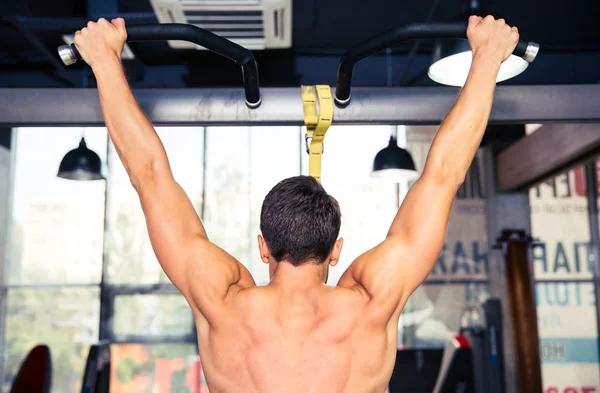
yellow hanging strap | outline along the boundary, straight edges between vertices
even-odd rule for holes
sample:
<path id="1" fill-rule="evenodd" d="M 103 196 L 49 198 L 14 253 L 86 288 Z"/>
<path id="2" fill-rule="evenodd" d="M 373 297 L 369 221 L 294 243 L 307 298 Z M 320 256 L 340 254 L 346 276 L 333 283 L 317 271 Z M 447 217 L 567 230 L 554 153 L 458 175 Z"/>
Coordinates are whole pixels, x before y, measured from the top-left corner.
<path id="1" fill-rule="evenodd" d="M 307 133 L 305 138 L 307 146 L 307 151 L 309 155 L 309 175 L 321 182 L 321 162 L 323 151 L 325 134 L 331 125 L 333 118 L 333 103 L 330 86 L 326 85 L 317 85 L 315 86 L 302 86 L 302 95 L 305 124 L 307 128 Z M 319 110 L 317 115 L 317 98 L 318 96 Z M 310 138 L 310 145 L 307 143 Z"/>

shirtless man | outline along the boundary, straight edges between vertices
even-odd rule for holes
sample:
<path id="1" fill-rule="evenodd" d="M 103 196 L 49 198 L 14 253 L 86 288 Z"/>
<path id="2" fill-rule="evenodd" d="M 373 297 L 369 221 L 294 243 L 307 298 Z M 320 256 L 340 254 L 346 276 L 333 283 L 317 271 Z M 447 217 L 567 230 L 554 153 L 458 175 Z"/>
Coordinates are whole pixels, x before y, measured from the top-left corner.
<path id="1" fill-rule="evenodd" d="M 338 239 L 341 217 L 338 203 L 311 177 L 295 177 L 280 182 L 268 194 L 263 203 L 258 241 L 261 259 L 268 265 L 271 281 L 267 286 L 256 286 L 252 277 L 243 265 L 209 240 L 202 224 L 184 191 L 175 181 L 163 146 L 153 127 L 137 104 L 123 73 L 120 56 L 127 35 L 124 20 L 91 22 L 75 35 L 75 43 L 84 60 L 90 65 L 97 79 L 100 100 L 108 131 L 141 202 L 154 252 L 166 274 L 187 300 L 194 314 L 205 377 L 212 393 L 382 393 L 386 389 L 395 361 L 399 315 L 408 298 L 430 273 L 442 248 L 452 203 L 480 144 L 492 105 L 496 78 L 501 64 L 514 50 L 519 37 L 517 29 L 491 17 L 472 16 L 469 20 L 467 35 L 473 52 L 473 60 L 468 80 L 433 141 L 422 176 L 411 188 L 396 216 L 385 240 L 356 259 L 334 287 L 325 285 L 329 268 L 338 262 L 344 240 Z"/>

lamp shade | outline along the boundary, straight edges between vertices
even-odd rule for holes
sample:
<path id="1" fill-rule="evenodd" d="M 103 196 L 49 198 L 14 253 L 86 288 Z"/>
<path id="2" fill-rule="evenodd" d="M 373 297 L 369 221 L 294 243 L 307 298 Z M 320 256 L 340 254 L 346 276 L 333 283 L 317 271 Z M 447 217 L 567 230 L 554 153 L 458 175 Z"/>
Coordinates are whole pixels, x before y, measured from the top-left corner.
<path id="1" fill-rule="evenodd" d="M 388 146 L 376 154 L 374 161 L 372 176 L 378 178 L 383 178 L 387 180 L 391 180 L 395 182 L 416 180 L 419 176 L 419 174 L 416 170 L 414 162 L 410 154 L 407 150 L 400 148 L 397 144 L 397 140 L 392 135 Z"/>
<path id="2" fill-rule="evenodd" d="M 441 84 L 453 86 L 463 86 L 466 81 L 471 66 L 472 58 L 472 52 L 466 39 L 452 39 L 450 40 L 437 40 L 434 50 L 433 62 L 428 71 L 428 76 L 434 81 Z M 496 81 L 500 82 L 514 77 L 526 70 L 529 64 L 526 60 L 512 54 L 507 60 L 502 63 Z"/>
<path id="3" fill-rule="evenodd" d="M 62 160 L 60 164 L 57 176 L 61 178 L 73 180 L 100 180 L 105 178 L 101 173 L 101 161 L 99 156 L 93 151 L 87 148 L 84 138 L 82 138 L 78 148 L 69 151 Z"/>

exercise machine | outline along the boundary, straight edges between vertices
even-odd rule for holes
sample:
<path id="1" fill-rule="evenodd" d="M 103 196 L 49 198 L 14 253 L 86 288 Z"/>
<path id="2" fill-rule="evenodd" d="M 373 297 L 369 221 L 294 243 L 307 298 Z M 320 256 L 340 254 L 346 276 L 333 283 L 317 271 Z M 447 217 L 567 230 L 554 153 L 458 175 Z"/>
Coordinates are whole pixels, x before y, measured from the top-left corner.
<path id="1" fill-rule="evenodd" d="M 398 349 L 396 364 L 388 388 L 388 393 L 501 393 L 505 391 L 504 375 L 502 333 L 501 305 L 498 299 L 490 299 L 483 304 L 467 306 L 462 313 L 459 334 L 449 341 L 444 349 Z"/>

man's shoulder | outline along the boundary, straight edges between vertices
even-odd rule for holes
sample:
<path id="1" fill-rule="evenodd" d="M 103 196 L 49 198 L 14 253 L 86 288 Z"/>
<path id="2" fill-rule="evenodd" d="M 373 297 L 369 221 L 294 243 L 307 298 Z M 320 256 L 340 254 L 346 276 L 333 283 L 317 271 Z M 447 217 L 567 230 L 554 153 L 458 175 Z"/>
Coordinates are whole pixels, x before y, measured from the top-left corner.
<path id="1" fill-rule="evenodd" d="M 251 308 L 261 307 L 265 304 L 268 304 L 270 300 L 274 298 L 273 291 L 267 286 L 254 285 L 239 289 L 231 298 L 232 303 L 242 307 L 253 307 Z"/>

